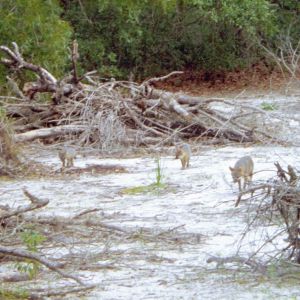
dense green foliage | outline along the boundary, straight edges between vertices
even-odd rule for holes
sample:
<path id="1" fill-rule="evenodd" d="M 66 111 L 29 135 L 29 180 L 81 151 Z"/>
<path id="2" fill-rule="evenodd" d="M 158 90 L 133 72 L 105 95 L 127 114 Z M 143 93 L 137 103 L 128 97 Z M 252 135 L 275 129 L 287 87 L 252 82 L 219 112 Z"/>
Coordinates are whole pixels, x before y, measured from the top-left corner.
<path id="1" fill-rule="evenodd" d="M 67 48 L 69 45 L 72 34 L 72 30 L 68 23 L 60 18 L 62 10 L 58 2 L 54 0 L 30 0 L 26 1 L 22 0 L 0 0 L 0 44 L 3 45 L 11 46 L 11 42 L 17 42 L 21 49 L 22 53 L 27 60 L 41 65 L 46 68 L 54 74 L 58 75 L 64 72 L 68 56 Z M 3 81 L 4 70 L 0 68 L 0 82 Z"/>
<path id="2" fill-rule="evenodd" d="M 80 61 L 81 68 L 88 70 L 98 69 L 103 76 L 127 76 L 130 71 L 141 76 L 160 74 L 165 71 L 185 69 L 224 70 L 247 67 L 262 60 L 265 54 L 258 45 L 257 40 L 276 48 L 277 38 L 289 30 L 291 35 L 298 38 L 300 31 L 299 21 L 300 7 L 299 1 L 289 0 L 125 0 L 84 0 L 79 1 L 65 0 L 56 1 L 30 0 L 0 0 L 0 44 L 7 44 L 14 40 L 19 44 L 26 58 L 36 63 L 40 63 L 54 73 L 64 72 L 67 61 L 67 44 L 71 42 L 71 31 L 78 41 L 81 56 Z"/>
<path id="3" fill-rule="evenodd" d="M 230 69 L 248 64 L 256 58 L 256 53 L 251 54 L 249 50 L 253 45 L 253 36 L 259 33 L 269 35 L 275 33 L 276 27 L 268 1 L 260 0 L 230 0 L 225 1 L 201 0 L 186 1 L 182 0 L 158 1 L 147 0 L 139 1 L 98 0 L 98 1 L 84 1 L 84 7 L 80 6 L 79 2 L 65 1 L 65 17 L 72 25 L 81 46 L 82 62 L 86 68 L 98 68 L 111 71 L 130 69 L 139 74 L 149 74 L 158 73 L 164 70 L 170 70 L 186 68 L 203 68 L 212 70 L 221 69 Z"/>

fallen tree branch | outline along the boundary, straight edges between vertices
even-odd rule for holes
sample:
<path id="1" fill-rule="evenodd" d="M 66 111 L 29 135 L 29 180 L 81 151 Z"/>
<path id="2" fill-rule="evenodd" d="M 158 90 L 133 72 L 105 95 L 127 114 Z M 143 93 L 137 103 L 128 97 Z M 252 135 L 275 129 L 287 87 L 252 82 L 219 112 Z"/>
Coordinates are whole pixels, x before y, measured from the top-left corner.
<path id="1" fill-rule="evenodd" d="M 108 224 L 98 220 L 97 218 L 91 218 L 87 220 L 80 220 L 80 216 L 76 215 L 74 217 L 70 219 L 71 218 L 61 219 L 63 218 L 58 219 L 54 219 L 50 217 L 48 217 L 30 218 L 31 221 L 38 224 L 45 224 L 64 227 L 71 226 L 79 225 L 79 226 L 83 225 L 87 225 L 91 227 L 101 227 L 109 230 L 121 232 L 129 234 L 133 232 L 133 231 L 120 226 Z"/>
<path id="2" fill-rule="evenodd" d="M 260 185 L 248 188 L 247 189 L 240 192 L 239 193 L 238 197 L 235 204 L 235 206 L 236 208 L 239 204 L 243 195 L 249 194 L 253 195 L 255 191 L 262 190 L 267 190 L 267 195 L 269 195 L 271 190 L 274 186 L 275 185 L 265 183 Z"/>
<path id="3" fill-rule="evenodd" d="M 133 118 L 137 125 L 146 131 L 149 131 L 155 134 L 160 136 L 164 136 L 164 134 L 157 130 L 151 127 L 146 126 L 144 123 L 139 120 L 137 116 L 135 116 L 134 112 L 130 109 L 129 105 L 128 105 L 125 100 L 123 103 L 125 108 L 128 110 L 129 115 Z"/>
<path id="4" fill-rule="evenodd" d="M 184 72 L 182 71 L 174 71 L 166 75 L 165 76 L 152 78 L 145 81 L 140 85 L 143 86 L 149 85 L 155 82 L 162 81 L 170 77 L 175 75 L 184 74 Z"/>
<path id="5" fill-rule="evenodd" d="M 248 266 L 253 270 L 255 271 L 259 271 L 261 273 L 265 273 L 267 269 L 266 266 L 263 265 L 252 259 L 242 257 L 238 256 L 224 257 L 225 258 L 213 256 L 208 259 L 207 258 L 207 263 L 217 262 L 217 268 L 219 265 L 223 265 L 229 263 L 231 264 L 232 263 L 244 264 Z"/>
<path id="6" fill-rule="evenodd" d="M 44 297 L 55 297 L 60 296 L 58 297 L 65 296 L 71 294 L 83 292 L 87 291 L 96 287 L 97 285 L 93 284 L 95 285 L 90 285 L 83 287 L 69 287 L 61 289 L 49 290 L 42 292 L 31 292 L 30 295 L 30 299 L 33 300 L 42 300 L 46 298 Z"/>
<path id="7" fill-rule="evenodd" d="M 61 275 L 62 277 L 71 279 L 75 281 L 81 285 L 86 285 L 82 280 L 77 277 L 73 275 L 68 274 L 58 269 L 64 265 L 60 263 L 55 263 L 48 260 L 43 257 L 39 254 L 31 252 L 25 250 L 21 250 L 11 249 L 3 247 L 0 247 L 0 254 L 18 257 L 20 258 L 24 258 L 33 260 L 38 262 L 45 266 L 51 270 Z"/>
<path id="8" fill-rule="evenodd" d="M 73 217 L 72 219 L 77 219 L 87 214 L 95 212 L 100 211 L 103 209 L 101 208 L 94 208 L 92 209 L 88 209 L 81 212 Z"/>
<path id="9" fill-rule="evenodd" d="M 13 47 L 13 50 L 12 50 L 6 46 L 0 46 L 0 50 L 1 50 L 6 53 L 9 57 L 9 59 L 1 58 L 1 62 L 7 66 L 19 69 L 26 68 L 24 69 L 30 70 L 38 74 L 43 81 L 46 82 L 50 83 L 55 85 L 57 83 L 57 79 L 49 72 L 45 69 L 41 67 L 25 61 L 21 55 L 18 46 L 15 42 L 12 43 Z"/>
<path id="10" fill-rule="evenodd" d="M 3 219 L 9 218 L 13 216 L 19 215 L 29 211 L 35 210 L 45 206 L 49 203 L 49 200 L 43 200 L 39 199 L 30 193 L 25 189 L 23 191 L 24 195 L 28 197 L 31 202 L 31 204 L 22 206 L 15 209 L 10 209 L 6 211 L 2 211 L 2 212 L 0 215 L 0 220 Z"/>
<path id="11" fill-rule="evenodd" d="M 33 139 L 46 138 L 60 136 L 68 134 L 74 134 L 82 132 L 87 128 L 87 126 L 81 125 L 60 125 L 62 126 L 57 126 L 49 128 L 44 128 L 28 131 L 24 133 L 15 134 L 13 137 L 15 142 L 25 142 L 35 140 Z"/>

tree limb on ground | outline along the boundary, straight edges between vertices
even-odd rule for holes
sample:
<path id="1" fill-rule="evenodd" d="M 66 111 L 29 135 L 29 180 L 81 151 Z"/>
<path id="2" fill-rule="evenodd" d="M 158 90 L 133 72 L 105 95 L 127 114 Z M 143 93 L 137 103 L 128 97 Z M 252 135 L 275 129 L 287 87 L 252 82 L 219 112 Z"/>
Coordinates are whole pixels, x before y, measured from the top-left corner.
<path id="1" fill-rule="evenodd" d="M 31 204 L 27 205 L 21 206 L 15 209 L 9 209 L 6 211 L 2 211 L 2 213 L 0 215 L 0 220 L 1 220 L 22 214 L 26 212 L 38 209 L 45 206 L 49 203 L 49 200 L 41 200 L 36 197 L 29 192 L 25 189 L 24 188 L 23 192 L 26 197 L 31 201 Z"/>
<path id="2" fill-rule="evenodd" d="M 248 266 L 255 271 L 258 271 L 262 273 L 265 273 L 267 269 L 266 266 L 263 265 L 252 259 L 242 257 L 238 256 L 224 257 L 217 257 L 213 256 L 208 259 L 207 258 L 207 263 L 217 262 L 217 266 L 227 264 L 237 263 L 240 264 L 244 264 Z"/>
<path id="3" fill-rule="evenodd" d="M 88 285 L 90 286 L 80 287 L 69 287 L 57 290 L 58 289 L 52 290 L 48 290 L 36 292 L 31 292 L 30 295 L 30 300 L 42 300 L 46 298 L 44 297 L 59 297 L 66 296 L 66 295 L 78 293 L 85 292 L 92 289 L 96 287 L 96 285 Z M 86 295 L 86 294 L 87 293 L 83 294 Z"/>
<path id="4" fill-rule="evenodd" d="M 4 247 L 0 247 L 0 254 L 18 257 L 20 258 L 24 258 L 36 261 L 40 263 L 48 268 L 53 271 L 61 275 L 62 277 L 71 279 L 75 281 L 81 285 L 86 285 L 81 279 L 73 275 L 68 274 L 60 270 L 59 268 L 63 266 L 63 264 L 51 262 L 40 255 L 40 254 L 18 249 L 19 250 L 6 248 Z"/>

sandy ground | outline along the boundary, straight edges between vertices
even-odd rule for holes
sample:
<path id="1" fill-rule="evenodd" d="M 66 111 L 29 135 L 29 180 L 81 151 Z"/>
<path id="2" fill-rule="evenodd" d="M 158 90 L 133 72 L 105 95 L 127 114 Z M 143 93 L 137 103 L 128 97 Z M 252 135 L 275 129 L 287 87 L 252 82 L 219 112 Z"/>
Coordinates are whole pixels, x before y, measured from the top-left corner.
<path id="1" fill-rule="evenodd" d="M 251 271 L 234 267 L 227 269 L 221 267 L 216 269 L 216 263 L 208 264 L 206 260 L 213 256 L 226 257 L 238 254 L 243 257 L 249 257 L 257 250 L 267 237 L 281 229 L 279 224 L 271 224 L 267 228 L 257 225 L 251 233 L 241 240 L 244 231 L 255 210 L 256 204 L 249 200 L 242 200 L 238 207 L 234 207 L 237 196 L 237 185 L 233 184 L 228 167 L 233 165 L 238 158 L 245 155 L 251 155 L 255 165 L 255 172 L 253 184 L 257 184 L 276 175 L 274 162 L 278 161 L 284 166 L 290 164 L 300 170 L 300 149 L 296 146 L 260 145 L 248 147 L 237 146 L 215 147 L 203 147 L 199 145 L 194 150 L 190 169 L 181 170 L 180 161 L 171 156 L 160 155 L 160 159 L 163 176 L 162 180 L 168 187 L 163 191 L 131 195 L 121 192 L 126 188 L 145 186 L 155 182 L 157 163 L 153 157 L 140 157 L 128 159 L 103 159 L 98 156 L 76 158 L 75 167 L 83 167 L 89 164 L 97 164 L 106 165 L 115 164 L 125 167 L 128 172 L 116 174 L 95 174 L 65 175 L 55 179 L 34 179 L 0 182 L 0 204 L 8 204 L 15 207 L 26 202 L 21 189 L 25 187 L 35 195 L 43 199 L 50 199 L 49 205 L 35 214 L 43 215 L 64 216 L 75 215 L 86 209 L 98 208 L 97 216 L 102 216 L 105 223 L 119 226 L 131 231 L 148 230 L 155 232 L 166 232 L 174 230 L 173 238 L 178 236 L 178 242 L 165 242 L 162 238 L 155 241 L 144 240 L 142 236 L 134 240 L 118 239 L 102 241 L 97 244 L 72 247 L 73 253 L 96 249 L 105 251 L 118 252 L 118 257 L 97 261 L 98 267 L 94 270 L 82 270 L 75 273 L 90 283 L 97 283 L 97 288 L 82 296 L 68 296 L 68 299 L 269 299 L 300 299 L 300 292 L 297 284 L 285 282 L 271 281 L 253 275 Z M 287 116 L 293 137 L 282 134 L 297 144 L 297 135 L 300 121 L 298 113 L 299 99 L 295 97 L 284 103 L 278 97 L 266 99 L 248 99 L 247 102 L 257 105 L 264 101 L 275 103 L 277 116 Z M 33 159 L 58 170 L 60 166 L 56 153 L 45 150 L 35 153 Z M 285 245 L 284 236 L 280 236 L 262 250 L 257 259 L 264 260 Z M 35 285 L 39 284 L 52 286 L 51 282 L 36 280 Z M 113 264 L 112 268 L 104 268 L 105 264 Z M 5 272 L 4 265 L 0 271 Z"/>

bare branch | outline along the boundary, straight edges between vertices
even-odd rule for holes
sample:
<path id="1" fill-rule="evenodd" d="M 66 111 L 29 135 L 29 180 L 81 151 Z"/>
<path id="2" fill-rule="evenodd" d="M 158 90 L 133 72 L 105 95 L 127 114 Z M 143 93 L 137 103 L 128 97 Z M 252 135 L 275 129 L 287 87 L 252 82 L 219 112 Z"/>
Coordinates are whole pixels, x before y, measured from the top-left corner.
<path id="1" fill-rule="evenodd" d="M 15 209 L 10 209 L 7 211 L 3 211 L 0 215 L 0 220 L 3 219 L 9 218 L 13 216 L 19 215 L 29 211 L 35 210 L 45 206 L 49 203 L 49 200 L 41 200 L 39 199 L 35 196 L 30 193 L 25 189 L 23 191 L 25 196 L 27 196 L 31 202 L 31 204 L 22 206 Z"/>
<path id="2" fill-rule="evenodd" d="M 43 81 L 48 82 L 54 84 L 58 83 L 57 82 L 56 78 L 49 72 L 45 69 L 39 66 L 26 62 L 22 57 L 19 51 L 19 49 L 16 43 L 13 43 L 14 51 L 10 49 L 6 46 L 0 46 L 0 50 L 1 50 L 7 54 L 10 58 L 10 60 L 4 59 L 2 57 L 1 62 L 6 65 L 11 66 L 15 68 L 21 69 L 24 68 L 32 71 L 38 74 Z"/>
<path id="3" fill-rule="evenodd" d="M 64 265 L 60 263 L 55 263 L 48 260 L 43 257 L 39 254 L 31 252 L 25 250 L 21 250 L 11 249 L 3 247 L 0 247 L 0 252 L 1 254 L 23 258 L 30 259 L 38 262 L 45 266 L 51 270 L 61 275 L 62 277 L 71 279 L 75 281 L 81 285 L 86 285 L 82 280 L 75 276 L 68 274 L 64 272 L 59 269 Z"/>
<path id="4" fill-rule="evenodd" d="M 152 78 L 145 81 L 140 85 L 143 86 L 149 85 L 155 82 L 160 81 L 166 80 L 168 78 L 175 75 L 184 74 L 184 72 L 182 71 L 174 71 L 164 76 L 160 77 Z"/>

